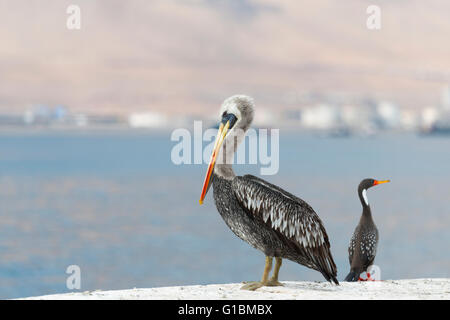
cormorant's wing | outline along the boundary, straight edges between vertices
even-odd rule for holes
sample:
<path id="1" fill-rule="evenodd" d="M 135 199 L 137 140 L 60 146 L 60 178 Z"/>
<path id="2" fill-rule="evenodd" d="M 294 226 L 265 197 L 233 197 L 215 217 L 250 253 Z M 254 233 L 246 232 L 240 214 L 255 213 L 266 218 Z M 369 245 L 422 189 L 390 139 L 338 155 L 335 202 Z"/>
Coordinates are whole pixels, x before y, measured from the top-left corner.
<path id="1" fill-rule="evenodd" d="M 275 231 L 285 241 L 289 242 L 303 258 L 307 266 L 315 269 L 321 272 L 328 279 L 336 279 L 337 270 L 331 254 L 329 241 L 324 227 L 320 219 L 311 207 L 305 201 L 274 185 L 264 180 L 251 175 L 246 175 L 242 177 L 238 176 L 233 179 L 232 184 L 232 189 L 242 208 L 257 219 L 261 219 L 265 224 Z"/>
<path id="2" fill-rule="evenodd" d="M 348 249 L 350 266 L 353 268 L 358 268 L 358 272 L 361 271 L 361 272 L 366 271 L 367 267 L 373 264 L 376 255 L 378 239 L 378 230 L 366 230 L 359 225 L 358 225 L 355 230 L 350 241 Z"/>
<path id="3" fill-rule="evenodd" d="M 373 264 L 376 255 L 378 239 L 378 233 L 375 229 L 375 231 L 371 230 L 372 231 L 367 231 L 362 233 L 361 238 L 361 251 L 363 258 L 363 267 L 366 268 L 371 265 Z"/>
<path id="4" fill-rule="evenodd" d="M 356 229 L 352 236 L 350 242 L 348 249 L 349 257 L 349 264 L 352 265 L 352 263 L 353 259 L 357 244 L 357 239 L 356 241 L 357 235 Z"/>

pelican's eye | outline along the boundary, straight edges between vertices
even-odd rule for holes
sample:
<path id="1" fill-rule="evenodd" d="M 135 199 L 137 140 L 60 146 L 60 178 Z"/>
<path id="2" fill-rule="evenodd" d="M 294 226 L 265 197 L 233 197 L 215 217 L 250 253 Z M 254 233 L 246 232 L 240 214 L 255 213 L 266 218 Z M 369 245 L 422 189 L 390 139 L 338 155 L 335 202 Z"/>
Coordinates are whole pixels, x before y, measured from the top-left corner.
<path id="1" fill-rule="evenodd" d="M 228 122 L 230 122 L 229 129 L 230 129 L 234 126 L 237 121 L 237 117 L 234 114 L 230 113 L 229 114 L 225 112 L 223 116 L 222 117 L 222 122 L 224 125 Z"/>

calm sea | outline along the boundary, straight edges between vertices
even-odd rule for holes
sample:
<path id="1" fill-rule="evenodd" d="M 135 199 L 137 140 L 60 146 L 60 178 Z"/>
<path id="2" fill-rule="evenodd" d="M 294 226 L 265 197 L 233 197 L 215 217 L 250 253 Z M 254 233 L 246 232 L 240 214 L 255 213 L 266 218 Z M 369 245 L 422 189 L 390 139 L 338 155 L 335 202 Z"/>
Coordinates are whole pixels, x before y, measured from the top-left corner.
<path id="1" fill-rule="evenodd" d="M 78 265 L 81 270 L 81 291 L 86 290 L 236 282 L 260 279 L 265 256 L 234 236 L 221 219 L 214 206 L 211 191 L 202 207 L 197 204 L 207 165 L 173 165 L 170 158 L 171 149 L 175 143 L 170 141 L 170 133 L 132 132 L 98 133 L 46 133 L 29 134 L 1 133 L 0 138 L 0 299 L 66 292 L 67 266 Z M 376 263 L 381 269 L 383 279 L 436 277 L 450 277 L 450 169 L 450 139 L 398 134 L 373 137 L 328 138 L 280 131 L 280 169 L 277 175 L 262 177 L 305 199 L 320 216 L 329 234 L 333 254 L 339 270 L 338 278 L 342 279 L 348 273 L 347 244 L 362 212 L 356 191 L 358 184 L 362 178 L 391 179 L 392 183 L 372 188 L 368 193 L 375 221 L 381 235 Z M 323 280 L 320 274 L 292 262 L 286 262 L 281 270 L 280 280 Z M 241 166 L 236 168 L 238 174 L 250 173 L 259 175 L 258 166 Z"/>

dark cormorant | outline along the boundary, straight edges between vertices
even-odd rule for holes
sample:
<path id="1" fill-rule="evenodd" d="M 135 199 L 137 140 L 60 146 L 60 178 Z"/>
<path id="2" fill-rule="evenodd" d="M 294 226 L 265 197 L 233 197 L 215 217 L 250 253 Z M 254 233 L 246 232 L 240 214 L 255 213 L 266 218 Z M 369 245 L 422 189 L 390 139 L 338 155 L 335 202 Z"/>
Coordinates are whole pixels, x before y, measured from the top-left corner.
<path id="1" fill-rule="evenodd" d="M 363 209 L 362 215 L 350 241 L 348 249 L 350 268 L 351 268 L 350 272 L 345 279 L 345 281 L 358 281 L 361 273 L 366 272 L 368 267 L 373 264 L 375 258 L 378 241 L 378 230 L 373 220 L 367 196 L 367 189 L 377 185 L 389 182 L 389 180 L 380 181 L 372 179 L 363 179 L 359 185 L 358 189 L 358 193 Z M 370 274 L 368 274 L 368 280 L 370 280 Z"/>
<path id="2" fill-rule="evenodd" d="M 253 119 L 254 111 L 253 98 L 241 95 L 236 95 L 225 100 L 220 108 L 221 122 L 200 198 L 201 205 L 209 188 L 213 184 L 214 199 L 217 209 L 228 227 L 240 238 L 266 255 L 266 264 L 261 282 L 251 282 L 244 285 L 241 289 L 254 290 L 262 286 L 278 286 L 282 285 L 278 280 L 278 273 L 282 263 L 282 257 L 319 271 L 329 281 L 338 284 L 336 266 L 331 255 L 329 240 L 325 229 L 319 217 L 311 207 L 301 199 L 266 181 L 251 175 L 236 176 L 231 166 L 237 146 L 241 142 Z M 273 258 L 275 258 L 275 264 L 273 276 L 269 279 Z M 220 163 L 216 163 L 216 159 L 221 159 Z"/>

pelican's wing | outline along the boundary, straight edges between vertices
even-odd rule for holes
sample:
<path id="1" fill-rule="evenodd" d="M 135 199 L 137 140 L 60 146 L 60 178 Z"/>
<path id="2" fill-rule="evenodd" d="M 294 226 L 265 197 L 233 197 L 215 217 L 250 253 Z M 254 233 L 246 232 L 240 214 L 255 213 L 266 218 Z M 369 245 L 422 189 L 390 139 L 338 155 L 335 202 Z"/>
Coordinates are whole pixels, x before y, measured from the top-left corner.
<path id="1" fill-rule="evenodd" d="M 262 179 L 250 175 L 246 175 L 242 177 L 234 177 L 232 184 L 232 189 L 242 208 L 249 214 L 262 221 L 269 227 L 274 230 L 283 242 L 288 242 L 302 258 L 306 265 L 321 272 L 327 280 L 331 279 L 337 283 L 336 277 L 337 271 L 330 250 L 330 246 L 327 234 L 320 219 L 311 207 L 305 201 Z"/>

